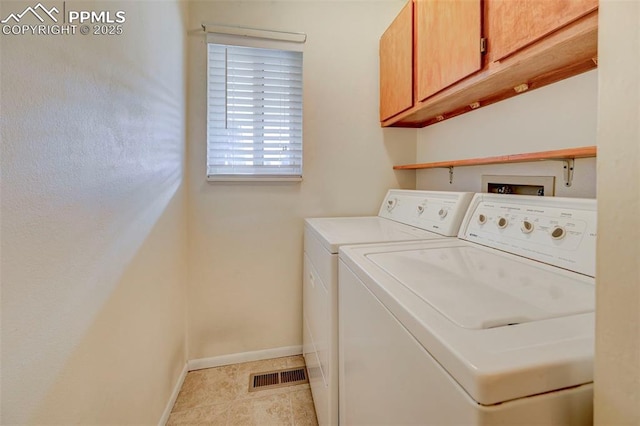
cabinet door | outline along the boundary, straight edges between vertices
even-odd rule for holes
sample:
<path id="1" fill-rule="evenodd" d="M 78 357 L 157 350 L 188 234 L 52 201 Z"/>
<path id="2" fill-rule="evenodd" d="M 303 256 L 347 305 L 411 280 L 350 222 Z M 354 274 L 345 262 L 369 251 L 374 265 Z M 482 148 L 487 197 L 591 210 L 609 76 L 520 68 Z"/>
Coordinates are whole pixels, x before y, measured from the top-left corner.
<path id="1" fill-rule="evenodd" d="M 481 33 L 481 0 L 416 0 L 416 100 L 421 101 L 477 71 L 482 68 L 482 60 L 480 47 Z"/>
<path id="2" fill-rule="evenodd" d="M 535 42 L 598 8 L 598 0 L 487 0 L 487 19 L 490 55 L 491 61 L 498 61 Z"/>
<path id="3" fill-rule="evenodd" d="M 379 50 L 380 64 L 380 120 L 383 121 L 413 106 L 413 2 L 409 0 L 396 18 L 381 37 Z"/>

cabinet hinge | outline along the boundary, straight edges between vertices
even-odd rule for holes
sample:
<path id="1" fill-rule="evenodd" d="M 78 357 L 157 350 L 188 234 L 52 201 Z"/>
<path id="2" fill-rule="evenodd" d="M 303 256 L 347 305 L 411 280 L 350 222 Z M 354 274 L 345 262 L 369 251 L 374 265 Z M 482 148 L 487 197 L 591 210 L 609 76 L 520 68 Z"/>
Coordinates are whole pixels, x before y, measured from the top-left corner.
<path id="1" fill-rule="evenodd" d="M 480 41 L 480 52 L 482 53 L 486 53 L 487 49 L 487 39 L 485 38 L 481 38 Z"/>

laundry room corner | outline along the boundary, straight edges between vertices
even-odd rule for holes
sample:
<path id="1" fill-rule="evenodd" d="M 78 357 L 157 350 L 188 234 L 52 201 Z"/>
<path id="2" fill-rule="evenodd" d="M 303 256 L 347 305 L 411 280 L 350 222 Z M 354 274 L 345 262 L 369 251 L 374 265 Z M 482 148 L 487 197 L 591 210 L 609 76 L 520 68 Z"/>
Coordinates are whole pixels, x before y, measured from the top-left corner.
<path id="1" fill-rule="evenodd" d="M 261 425 L 613 426 L 640 425 L 640 0 L 0 0 L 0 425 Z"/>
<path id="2" fill-rule="evenodd" d="M 204 35 L 189 35 L 188 193 L 189 197 L 189 359 L 200 359 L 301 345 L 302 258 L 303 218 L 314 216 L 374 214 L 388 188 L 413 188 L 415 183 L 411 173 L 393 171 L 394 159 L 413 161 L 415 153 L 414 130 L 399 129 L 396 141 L 381 129 L 378 120 L 378 85 L 377 70 L 379 34 L 402 5 L 401 1 L 367 2 L 276 1 L 272 2 L 190 2 L 190 29 L 197 29 L 204 22 L 233 26 L 305 33 L 303 83 L 303 176 L 301 182 L 208 182 L 206 168 L 206 48 Z"/>

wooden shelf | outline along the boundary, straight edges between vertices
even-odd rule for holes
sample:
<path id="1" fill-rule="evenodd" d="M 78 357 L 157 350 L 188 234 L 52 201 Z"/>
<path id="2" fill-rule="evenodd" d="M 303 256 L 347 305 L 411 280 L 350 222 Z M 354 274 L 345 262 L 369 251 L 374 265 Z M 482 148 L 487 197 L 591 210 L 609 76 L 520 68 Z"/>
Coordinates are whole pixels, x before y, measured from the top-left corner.
<path id="1" fill-rule="evenodd" d="M 394 170 L 411 170 L 435 168 L 445 168 L 467 166 L 471 166 L 495 164 L 514 163 L 528 162 L 550 160 L 569 160 L 579 158 L 587 158 L 596 156 L 596 146 L 583 147 L 549 151 L 489 157 L 447 161 L 415 164 L 400 165 L 394 166 Z"/>

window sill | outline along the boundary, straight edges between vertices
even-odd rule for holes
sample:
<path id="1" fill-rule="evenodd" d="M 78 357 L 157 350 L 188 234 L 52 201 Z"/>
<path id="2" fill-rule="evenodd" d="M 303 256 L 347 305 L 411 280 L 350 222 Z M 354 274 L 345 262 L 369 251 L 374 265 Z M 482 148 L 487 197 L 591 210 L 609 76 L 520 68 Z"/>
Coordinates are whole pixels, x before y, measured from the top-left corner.
<path id="1" fill-rule="evenodd" d="M 291 183 L 300 182 L 303 180 L 301 176 L 236 176 L 231 176 L 207 175 L 207 181 L 212 182 L 235 182 L 258 183 L 265 182 L 263 183 L 274 182 L 293 182 Z"/>

